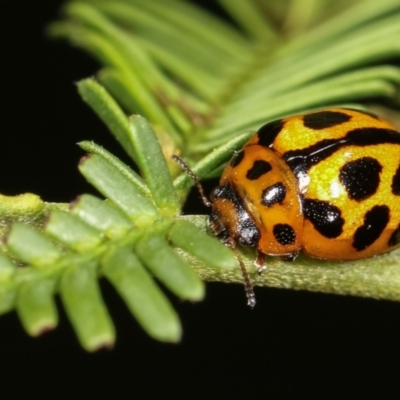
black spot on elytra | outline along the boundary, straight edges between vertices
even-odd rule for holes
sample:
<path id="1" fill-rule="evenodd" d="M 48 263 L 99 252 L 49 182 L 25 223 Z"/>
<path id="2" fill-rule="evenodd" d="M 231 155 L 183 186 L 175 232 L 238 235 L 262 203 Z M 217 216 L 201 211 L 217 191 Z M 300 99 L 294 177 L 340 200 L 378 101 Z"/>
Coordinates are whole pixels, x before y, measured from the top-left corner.
<path id="1" fill-rule="evenodd" d="M 231 167 L 235 167 L 239 165 L 243 159 L 244 157 L 244 150 L 240 150 L 240 151 L 235 153 L 231 159 L 230 164 Z"/>
<path id="2" fill-rule="evenodd" d="M 282 244 L 283 245 L 289 245 L 294 243 L 296 239 L 296 235 L 294 230 L 290 225 L 286 224 L 275 224 L 273 228 L 273 232 L 274 236 L 278 243 Z"/>
<path id="3" fill-rule="evenodd" d="M 361 201 L 373 195 L 377 191 L 380 181 L 380 173 L 382 170 L 381 164 L 375 159 L 371 157 L 364 157 L 347 163 L 340 169 L 339 178 L 341 183 L 343 184 L 347 191 L 349 198 L 357 201 Z"/>
<path id="4" fill-rule="evenodd" d="M 348 146 L 365 146 L 390 143 L 400 145 L 400 134 L 393 130 L 378 128 L 369 127 L 365 128 L 357 128 L 348 132 L 343 138 L 337 139 L 324 139 L 304 149 L 294 150 L 288 151 L 281 156 L 288 164 L 295 174 L 302 173 L 306 173 L 314 165 L 329 157 L 341 148 Z"/>
<path id="5" fill-rule="evenodd" d="M 272 167 L 270 163 L 264 160 L 256 160 L 251 168 L 247 171 L 246 178 L 250 180 L 255 180 L 272 170 Z"/>
<path id="6" fill-rule="evenodd" d="M 349 121 L 352 117 L 347 114 L 336 111 L 323 111 L 304 115 L 303 122 L 304 126 L 311 129 L 320 130 L 333 127 L 344 123 Z"/>
<path id="7" fill-rule="evenodd" d="M 264 206 L 270 207 L 277 203 L 278 203 L 282 204 L 285 198 L 286 194 L 286 188 L 284 184 L 280 182 L 277 183 L 272 185 L 262 191 L 261 202 L 261 204 L 266 205 Z"/>
<path id="8" fill-rule="evenodd" d="M 305 217 L 311 222 L 316 230 L 322 235 L 328 238 L 337 238 L 342 232 L 345 220 L 341 217 L 341 212 L 339 208 L 326 201 L 315 200 L 313 199 L 304 198 L 303 203 L 303 209 Z"/>
<path id="9" fill-rule="evenodd" d="M 258 137 L 258 144 L 265 147 L 270 147 L 277 136 L 281 131 L 282 130 L 284 125 L 284 121 L 282 120 L 277 120 L 266 124 L 259 129 L 257 133 Z"/>
<path id="10" fill-rule="evenodd" d="M 393 194 L 399 196 L 400 194 L 400 165 L 399 165 L 393 177 L 392 182 L 391 188 Z"/>
<path id="11" fill-rule="evenodd" d="M 388 245 L 391 247 L 395 246 L 399 244 L 400 244 L 400 223 L 398 226 L 393 232 L 388 242 Z"/>
<path id="12" fill-rule="evenodd" d="M 364 224 L 356 229 L 354 236 L 354 239 L 352 245 L 358 252 L 364 250 L 375 242 L 379 237 L 386 227 L 389 220 L 390 213 L 389 208 L 385 205 L 379 205 L 375 206 L 365 214 L 364 219 Z"/>

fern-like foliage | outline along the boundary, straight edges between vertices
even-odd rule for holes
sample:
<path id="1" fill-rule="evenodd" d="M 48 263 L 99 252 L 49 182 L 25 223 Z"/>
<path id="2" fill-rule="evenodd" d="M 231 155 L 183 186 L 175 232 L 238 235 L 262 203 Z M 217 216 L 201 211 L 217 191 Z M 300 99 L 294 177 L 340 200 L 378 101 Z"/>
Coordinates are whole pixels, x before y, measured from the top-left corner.
<path id="1" fill-rule="evenodd" d="M 106 277 L 117 290 L 143 328 L 155 339 L 176 342 L 182 333 L 179 319 L 154 277 L 181 299 L 198 301 L 205 295 L 202 279 L 241 283 L 241 274 L 232 252 L 207 234 L 205 217 L 180 216 L 181 206 L 192 183 L 169 158 L 177 153 L 193 164 L 193 170 L 201 179 L 218 176 L 232 153 L 243 145 L 260 125 L 282 116 L 331 105 L 362 107 L 371 102 L 382 102 L 398 108 L 400 80 L 400 4 L 398 0 L 314 1 L 219 0 L 219 4 L 234 23 L 226 22 L 184 0 L 81 0 L 68 2 L 65 7 L 65 19 L 52 25 L 49 30 L 53 36 L 66 38 L 99 59 L 104 66 L 94 79 L 83 80 L 78 85 L 80 95 L 104 122 L 139 169 L 140 175 L 104 149 L 90 141 L 79 144 L 88 154 L 79 165 L 80 172 L 107 200 L 83 194 L 69 206 L 43 203 L 37 196 L 28 194 L 14 198 L 0 197 L 0 234 L 6 240 L 0 246 L 0 313 L 16 310 L 27 333 L 37 335 L 58 325 L 54 296 L 58 293 L 83 347 L 88 350 L 113 345 L 116 332 L 99 291 L 98 277 Z M 333 263 L 301 257 L 292 264 L 270 259 L 268 273 L 256 277 L 252 268 L 254 254 L 248 250 L 243 256 L 255 284 L 400 300 L 400 251 L 360 262 Z"/>

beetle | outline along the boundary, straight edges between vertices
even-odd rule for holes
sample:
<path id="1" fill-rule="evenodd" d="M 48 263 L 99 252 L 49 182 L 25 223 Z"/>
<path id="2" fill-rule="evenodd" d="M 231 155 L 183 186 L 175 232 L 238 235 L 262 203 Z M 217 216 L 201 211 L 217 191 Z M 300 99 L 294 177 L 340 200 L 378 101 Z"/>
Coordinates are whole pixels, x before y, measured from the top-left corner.
<path id="1" fill-rule="evenodd" d="M 242 149 L 233 155 L 222 175 L 218 186 L 211 191 L 210 200 L 206 199 L 197 179 L 186 164 L 175 155 L 175 159 L 197 183 L 205 205 L 211 207 L 209 225 L 214 235 L 231 248 L 237 245 L 257 248 L 258 255 L 255 262 L 258 272 L 266 270 L 265 256 L 276 256 L 286 260 L 294 260 L 301 250 L 310 257 L 326 260 L 354 260 L 371 257 L 390 251 L 400 246 L 400 135 L 392 124 L 372 113 L 348 108 L 330 108 L 272 121 L 261 127 Z M 246 282 L 249 304 L 255 303 L 254 294 Z"/>

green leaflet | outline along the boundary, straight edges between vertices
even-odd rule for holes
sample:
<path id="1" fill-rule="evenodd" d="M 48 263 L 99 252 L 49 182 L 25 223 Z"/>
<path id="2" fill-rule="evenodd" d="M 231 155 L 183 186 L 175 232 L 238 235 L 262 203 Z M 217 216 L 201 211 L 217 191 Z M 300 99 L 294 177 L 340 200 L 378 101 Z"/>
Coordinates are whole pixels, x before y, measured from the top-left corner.
<path id="1" fill-rule="evenodd" d="M 169 341 L 174 342 L 179 341 L 181 334 L 181 326 L 177 315 L 163 293 L 157 286 L 154 281 L 135 255 L 129 248 L 121 248 L 119 249 L 111 249 L 102 260 L 103 272 L 105 276 L 115 288 L 127 304 L 132 313 L 151 337 L 163 341 Z"/>
<path id="2" fill-rule="evenodd" d="M 110 347 L 114 344 L 115 338 L 115 330 L 113 324 L 102 300 L 97 280 L 96 267 L 95 263 L 87 263 L 87 264 L 72 266 L 65 270 L 61 278 L 60 287 L 60 291 L 61 299 L 81 344 L 86 350 L 93 351 L 103 347 Z"/>
<path id="3" fill-rule="evenodd" d="M 54 329 L 57 325 L 58 321 L 58 315 L 54 297 L 54 281 L 48 280 L 41 280 L 24 283 L 20 286 L 18 296 L 17 294 L 16 308 L 20 319 L 26 331 L 32 336 L 37 336 L 44 332 Z"/>

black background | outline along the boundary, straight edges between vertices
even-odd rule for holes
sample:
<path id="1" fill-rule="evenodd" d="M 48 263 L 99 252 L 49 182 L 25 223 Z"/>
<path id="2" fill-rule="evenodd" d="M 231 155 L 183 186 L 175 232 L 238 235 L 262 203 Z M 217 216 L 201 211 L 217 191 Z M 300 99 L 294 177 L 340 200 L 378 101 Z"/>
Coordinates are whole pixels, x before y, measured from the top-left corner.
<path id="1" fill-rule="evenodd" d="M 25 334 L 14 312 L 0 318 L 0 397 L 7 398 L 21 395 L 45 398 L 153 399 L 161 397 L 178 399 L 267 398 L 355 398 L 365 397 L 394 398 L 399 396 L 400 324 L 400 304 L 382 301 L 262 288 L 256 289 L 258 303 L 253 312 L 246 307 L 243 288 L 239 285 L 207 284 L 207 300 L 195 305 L 172 300 L 182 319 L 184 335 L 180 344 L 174 345 L 158 343 L 147 337 L 138 326 L 111 287 L 103 282 L 102 290 L 119 335 L 114 350 L 87 355 L 79 346 L 61 307 L 59 328 L 34 340 Z M 89 56 L 63 42 L 51 41 L 45 34 L 45 26 L 57 17 L 62 2 L 17 0 L 2 3 L 1 124 L 0 193 L 12 195 L 29 191 L 41 195 L 45 201 L 68 202 L 79 193 L 92 191 L 75 167 L 83 152 L 75 145 L 80 140 L 93 140 L 121 156 L 121 151 L 102 124 L 78 97 L 74 82 L 95 73 L 99 66 Z"/>

